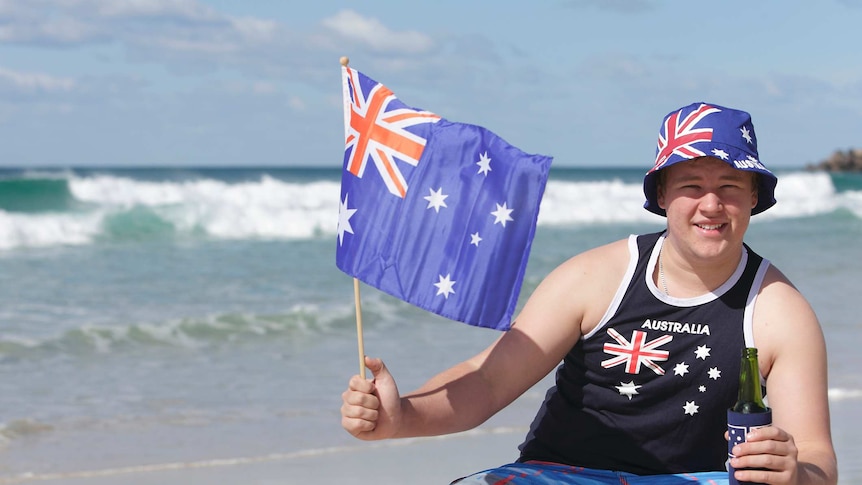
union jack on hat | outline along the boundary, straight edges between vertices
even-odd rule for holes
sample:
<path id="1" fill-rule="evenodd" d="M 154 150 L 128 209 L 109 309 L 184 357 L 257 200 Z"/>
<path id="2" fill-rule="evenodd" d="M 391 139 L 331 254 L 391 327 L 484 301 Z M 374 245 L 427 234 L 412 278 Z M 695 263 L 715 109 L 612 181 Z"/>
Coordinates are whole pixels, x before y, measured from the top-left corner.
<path id="1" fill-rule="evenodd" d="M 778 178 L 759 161 L 757 147 L 757 140 L 749 113 L 708 103 L 698 102 L 669 113 L 664 119 L 658 137 L 655 163 L 644 178 L 645 209 L 662 216 L 666 216 L 665 210 L 659 207 L 657 192 L 658 172 L 673 164 L 705 156 L 713 157 L 724 161 L 736 169 L 759 173 L 758 203 L 752 210 L 752 215 L 765 211 L 776 203 L 774 191 Z"/>

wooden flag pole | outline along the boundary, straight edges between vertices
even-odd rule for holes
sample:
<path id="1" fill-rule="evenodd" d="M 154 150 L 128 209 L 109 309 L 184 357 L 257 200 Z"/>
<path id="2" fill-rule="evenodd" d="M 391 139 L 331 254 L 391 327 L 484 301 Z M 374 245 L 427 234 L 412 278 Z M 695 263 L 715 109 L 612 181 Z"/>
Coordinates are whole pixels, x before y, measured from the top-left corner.
<path id="1" fill-rule="evenodd" d="M 360 283 L 358 279 L 354 277 L 353 279 L 354 285 L 354 297 L 356 317 L 357 333 L 359 360 L 359 375 L 364 379 L 366 375 L 366 369 L 364 359 L 365 358 L 362 324 L 361 308 L 360 291 Z M 349 58 L 343 55 L 340 59 L 340 64 L 346 68 L 349 62 Z"/>
<path id="2" fill-rule="evenodd" d="M 365 357 L 363 337 L 360 295 L 359 282 L 358 278 L 354 278 L 354 294 L 356 314 L 357 334 L 358 343 L 359 361 L 360 376 L 364 378 L 366 374 L 364 358 Z"/>

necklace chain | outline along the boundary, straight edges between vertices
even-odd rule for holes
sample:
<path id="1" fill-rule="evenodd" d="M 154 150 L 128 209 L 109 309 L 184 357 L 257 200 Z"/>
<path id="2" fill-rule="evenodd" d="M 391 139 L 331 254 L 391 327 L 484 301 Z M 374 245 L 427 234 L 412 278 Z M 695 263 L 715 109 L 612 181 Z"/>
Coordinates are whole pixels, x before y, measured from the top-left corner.
<path id="1" fill-rule="evenodd" d="M 663 255 L 660 251 L 659 258 L 659 275 L 661 283 L 662 283 L 663 289 L 666 295 L 669 295 L 669 293 L 664 273 L 663 268 Z"/>

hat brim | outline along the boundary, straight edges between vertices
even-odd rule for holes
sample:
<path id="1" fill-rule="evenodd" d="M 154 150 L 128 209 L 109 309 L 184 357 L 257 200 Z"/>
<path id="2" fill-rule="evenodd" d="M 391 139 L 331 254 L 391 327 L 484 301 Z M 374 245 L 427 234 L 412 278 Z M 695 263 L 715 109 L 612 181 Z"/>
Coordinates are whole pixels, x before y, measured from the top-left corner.
<path id="1" fill-rule="evenodd" d="M 745 156 L 740 153 L 741 156 L 730 156 L 731 160 L 718 159 L 739 170 L 761 174 L 758 178 L 758 201 L 751 214 L 756 215 L 772 207 L 776 202 L 774 195 L 775 188 L 777 184 L 777 177 L 770 171 L 754 164 L 744 162 Z M 644 179 L 643 188 L 646 199 L 643 207 L 647 210 L 660 216 L 667 217 L 666 211 L 658 205 L 658 182 L 659 172 L 674 164 L 691 160 L 689 159 L 677 159 L 668 161 L 658 169 L 654 169 L 647 173 Z M 732 159 L 742 160 L 744 161 L 734 163 Z"/>

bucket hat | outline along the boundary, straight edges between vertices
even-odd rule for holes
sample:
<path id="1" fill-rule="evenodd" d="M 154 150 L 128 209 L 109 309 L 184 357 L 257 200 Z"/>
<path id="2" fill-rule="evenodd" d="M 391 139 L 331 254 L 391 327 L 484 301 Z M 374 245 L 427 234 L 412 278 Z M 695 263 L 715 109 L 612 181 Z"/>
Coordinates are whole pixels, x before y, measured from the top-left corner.
<path id="1" fill-rule="evenodd" d="M 759 161 L 756 137 L 750 114 L 743 111 L 703 102 L 697 102 L 672 112 L 665 116 L 659 134 L 654 165 L 647 173 L 644 179 L 645 209 L 661 216 L 666 216 L 666 211 L 658 206 L 657 184 L 659 171 L 674 164 L 701 157 L 708 156 L 722 160 L 734 168 L 760 174 L 758 189 L 758 203 L 752 210 L 752 215 L 765 211 L 776 203 L 774 191 L 778 178 Z"/>

